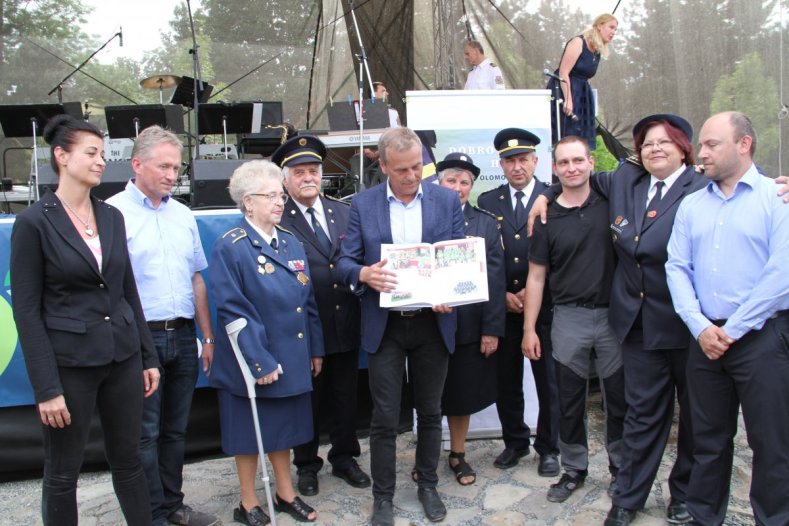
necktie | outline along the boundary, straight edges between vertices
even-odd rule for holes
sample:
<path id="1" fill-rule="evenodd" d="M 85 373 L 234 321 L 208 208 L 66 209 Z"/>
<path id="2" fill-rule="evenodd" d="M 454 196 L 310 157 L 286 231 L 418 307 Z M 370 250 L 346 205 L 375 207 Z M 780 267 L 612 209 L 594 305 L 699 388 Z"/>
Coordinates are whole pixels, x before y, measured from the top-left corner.
<path id="1" fill-rule="evenodd" d="M 518 226 L 521 226 L 525 222 L 526 216 L 526 211 L 524 206 L 522 200 L 525 194 L 521 191 L 516 191 L 514 195 L 515 195 L 516 201 L 514 211 L 515 221 Z"/>
<path id="2" fill-rule="evenodd" d="M 655 185 L 655 193 L 653 197 L 648 204 L 646 213 L 647 221 L 655 218 L 657 214 L 656 209 L 662 198 L 663 187 L 666 185 L 663 181 L 658 181 Z"/>
<path id="3" fill-rule="evenodd" d="M 307 210 L 311 217 L 311 224 L 319 243 L 324 250 L 328 254 L 331 249 L 331 242 L 329 238 L 321 226 L 316 217 L 314 208 L 310 207 Z"/>
<path id="4" fill-rule="evenodd" d="M 277 242 L 277 238 L 272 238 L 270 242 L 270 246 L 271 246 L 273 250 L 277 251 L 278 244 Z"/>

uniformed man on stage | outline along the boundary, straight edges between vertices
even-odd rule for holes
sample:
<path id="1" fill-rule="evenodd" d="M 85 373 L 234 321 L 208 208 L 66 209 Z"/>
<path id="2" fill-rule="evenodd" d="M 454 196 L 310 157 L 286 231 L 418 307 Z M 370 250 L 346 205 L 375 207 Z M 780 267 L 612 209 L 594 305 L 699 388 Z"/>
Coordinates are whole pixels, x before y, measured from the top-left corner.
<path id="1" fill-rule="evenodd" d="M 360 469 L 355 459 L 361 452 L 355 429 L 356 417 L 358 357 L 360 337 L 360 307 L 358 297 L 334 276 L 334 268 L 348 220 L 349 205 L 321 195 L 322 161 L 326 154 L 326 146 L 318 139 L 311 136 L 296 136 L 281 145 L 272 155 L 272 161 L 283 169 L 285 187 L 291 199 L 286 203 L 281 225 L 295 235 L 302 243 L 306 252 L 323 332 L 325 355 L 321 374 L 313 378 L 312 402 L 314 437 L 310 442 L 294 448 L 294 463 L 297 467 L 299 492 L 306 496 L 316 495 L 319 490 L 317 473 L 323 465 L 323 459 L 318 456 L 321 408 L 324 404 L 329 413 L 329 434 L 332 447 L 328 453 L 328 460 L 332 465 L 332 474 L 356 488 L 370 487 L 370 477 Z"/>
<path id="2" fill-rule="evenodd" d="M 484 51 L 480 43 L 472 40 L 466 43 L 464 47 L 464 57 L 466 61 L 472 68 L 468 75 L 464 90 L 470 90 L 495 89 L 505 90 L 504 80 L 501 69 L 485 57 Z"/>
<path id="3" fill-rule="evenodd" d="M 524 421 L 524 407 L 523 378 L 524 358 L 521 352 L 521 342 L 523 335 L 524 289 L 528 272 L 529 241 L 527 235 L 528 213 L 535 199 L 548 185 L 535 179 L 534 175 L 538 161 L 535 149 L 540 140 L 536 135 L 523 129 L 509 128 L 501 131 L 495 136 L 494 145 L 500 156 L 500 163 L 508 183 L 479 195 L 478 206 L 496 215 L 500 223 L 505 252 L 506 304 L 507 310 L 505 336 L 498 349 L 498 386 L 497 409 L 502 428 L 505 449 L 495 460 L 494 465 L 502 469 L 514 467 L 529 451 L 531 430 Z M 544 359 L 531 362 L 539 404 L 538 426 L 534 448 L 540 456 L 538 471 L 540 476 L 551 477 L 559 474 L 558 450 L 558 392 L 550 343 L 551 311 L 550 297 L 546 295 L 542 303 L 543 308 L 537 321 L 538 335 L 546 344 L 543 348 Z"/>

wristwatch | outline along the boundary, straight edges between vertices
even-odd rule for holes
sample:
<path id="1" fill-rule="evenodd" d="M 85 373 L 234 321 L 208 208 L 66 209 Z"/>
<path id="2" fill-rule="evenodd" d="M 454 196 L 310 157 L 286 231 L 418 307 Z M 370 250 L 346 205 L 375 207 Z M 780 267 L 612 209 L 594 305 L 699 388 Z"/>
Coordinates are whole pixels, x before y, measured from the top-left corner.
<path id="1" fill-rule="evenodd" d="M 213 338 L 203 338 L 202 340 L 202 344 L 215 344 L 215 339 Z"/>

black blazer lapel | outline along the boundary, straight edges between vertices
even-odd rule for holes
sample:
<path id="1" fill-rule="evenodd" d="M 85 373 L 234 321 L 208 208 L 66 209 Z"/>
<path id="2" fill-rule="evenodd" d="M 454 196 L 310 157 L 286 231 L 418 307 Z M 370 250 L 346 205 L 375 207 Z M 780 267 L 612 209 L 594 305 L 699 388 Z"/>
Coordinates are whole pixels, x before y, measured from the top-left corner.
<path id="1" fill-rule="evenodd" d="M 644 220 L 646 209 L 646 202 L 651 178 L 649 174 L 645 173 L 635 185 L 633 189 L 634 209 L 636 232 L 641 233 L 644 224 Z"/>
<path id="2" fill-rule="evenodd" d="M 300 238 L 305 240 L 315 247 L 317 251 L 327 256 L 317 239 L 315 233 L 302 212 L 298 208 L 291 200 L 286 204 L 284 215 L 287 219 L 286 225 L 288 229 L 292 229 L 293 231 L 298 233 Z"/>
<path id="3" fill-rule="evenodd" d="M 110 258 L 107 256 L 112 253 L 114 243 L 116 242 L 115 237 L 115 217 L 108 208 L 107 204 L 92 198 L 96 219 L 102 252 L 102 273 L 105 270 Z M 122 242 L 126 242 L 125 238 Z"/>
<path id="4" fill-rule="evenodd" d="M 62 237 L 64 241 L 74 249 L 86 262 L 95 273 L 100 277 L 100 271 L 95 258 L 80 234 L 76 229 L 73 224 L 60 200 L 52 193 L 47 193 L 41 200 L 46 212 L 44 215 L 58 234 Z M 99 235 L 103 235 L 103 232 L 99 231 Z"/>
<path id="5" fill-rule="evenodd" d="M 331 250 L 328 256 L 331 260 L 340 249 L 340 236 L 341 232 L 339 232 L 335 219 L 335 206 L 346 206 L 337 203 L 333 203 L 322 196 L 320 198 L 322 203 L 325 215 L 327 219 L 327 225 L 329 230 L 329 234 L 331 242 Z"/>
<path id="6" fill-rule="evenodd" d="M 474 232 L 476 224 L 476 212 L 470 203 L 466 203 L 463 209 L 464 215 L 464 231 L 465 235 L 474 235 L 469 233 Z"/>

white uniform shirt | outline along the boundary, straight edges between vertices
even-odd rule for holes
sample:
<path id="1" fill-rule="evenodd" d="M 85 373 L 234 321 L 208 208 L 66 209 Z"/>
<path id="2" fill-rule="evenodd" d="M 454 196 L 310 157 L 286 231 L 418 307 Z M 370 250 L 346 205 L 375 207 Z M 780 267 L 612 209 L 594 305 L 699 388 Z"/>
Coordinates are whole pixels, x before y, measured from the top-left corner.
<path id="1" fill-rule="evenodd" d="M 482 62 L 476 66 L 469 72 L 464 90 L 497 89 L 505 89 L 505 86 L 502 73 L 499 67 L 490 62 L 487 58 Z"/>

